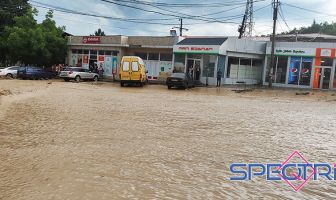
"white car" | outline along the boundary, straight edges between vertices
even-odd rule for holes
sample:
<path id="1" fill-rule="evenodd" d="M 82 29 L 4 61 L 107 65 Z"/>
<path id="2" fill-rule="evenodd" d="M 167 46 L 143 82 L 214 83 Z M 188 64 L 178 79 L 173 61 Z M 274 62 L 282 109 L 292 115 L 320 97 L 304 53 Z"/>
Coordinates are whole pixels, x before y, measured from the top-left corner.
<path id="1" fill-rule="evenodd" d="M 89 80 L 98 81 L 99 77 L 100 76 L 96 73 L 91 72 L 87 69 L 85 69 L 78 67 L 69 67 L 71 68 L 66 68 L 66 69 L 60 72 L 59 77 L 64 79 L 67 82 L 71 80 L 74 80 L 78 82 L 82 80 Z"/>
<path id="2" fill-rule="evenodd" d="M 0 70 L 0 76 L 4 76 L 8 77 L 13 78 L 17 76 L 17 72 L 19 68 L 18 66 L 12 66 L 10 67 L 5 68 L 1 69 Z"/>

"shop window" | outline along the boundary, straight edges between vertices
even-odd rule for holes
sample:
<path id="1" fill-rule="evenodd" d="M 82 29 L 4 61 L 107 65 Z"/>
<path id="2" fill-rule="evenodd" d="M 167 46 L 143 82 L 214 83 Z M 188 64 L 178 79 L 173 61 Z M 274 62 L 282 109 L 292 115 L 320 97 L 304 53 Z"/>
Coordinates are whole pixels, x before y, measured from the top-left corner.
<path id="1" fill-rule="evenodd" d="M 89 54 L 89 50 L 83 50 L 83 54 Z"/>
<path id="2" fill-rule="evenodd" d="M 227 78 L 237 78 L 238 73 L 239 59 L 240 58 L 234 57 L 229 57 L 228 60 Z"/>
<path id="3" fill-rule="evenodd" d="M 161 53 L 160 56 L 160 61 L 172 61 L 172 54 L 167 54 Z"/>
<path id="4" fill-rule="evenodd" d="M 288 63 L 288 57 L 280 56 L 278 58 L 277 56 L 275 60 L 276 64 L 275 75 L 274 79 L 275 83 L 278 83 L 285 84 L 286 82 L 287 69 Z"/>
<path id="5" fill-rule="evenodd" d="M 298 85 L 300 70 L 301 61 L 301 57 L 292 57 L 291 60 L 289 70 L 288 84 Z"/>
<path id="6" fill-rule="evenodd" d="M 149 53 L 148 58 L 148 60 L 152 60 L 156 61 L 159 60 L 159 54 L 157 53 Z"/>
<path id="7" fill-rule="evenodd" d="M 263 79 L 262 78 L 263 61 L 264 60 L 258 59 L 253 59 L 252 62 L 252 67 L 250 75 L 250 79 L 259 80 Z"/>
<path id="8" fill-rule="evenodd" d="M 97 52 L 100 54 L 98 55 L 105 55 L 105 53 L 106 52 L 102 51 Z"/>
<path id="9" fill-rule="evenodd" d="M 321 61 L 321 66 L 333 66 L 333 59 L 331 58 L 322 58 Z"/>
<path id="10" fill-rule="evenodd" d="M 197 59 L 202 59 L 202 54 L 188 54 L 187 56 L 188 58 Z"/>
<path id="11" fill-rule="evenodd" d="M 147 60 L 147 53 L 140 52 L 136 52 L 135 55 L 136 56 L 137 56 L 143 59 L 143 60 Z"/>
<path id="12" fill-rule="evenodd" d="M 174 61 L 174 70 L 172 71 L 177 72 L 184 73 L 185 71 L 185 54 L 175 54 Z"/>
<path id="13" fill-rule="evenodd" d="M 118 56 L 119 51 L 112 51 L 112 56 Z"/>
<path id="14" fill-rule="evenodd" d="M 111 56 L 112 54 L 112 52 L 110 51 L 105 51 L 105 55 Z"/>
<path id="15" fill-rule="evenodd" d="M 203 66 L 204 66 L 203 68 L 202 77 L 214 77 L 215 72 L 215 68 L 217 56 L 211 55 L 203 55 Z"/>
<path id="16" fill-rule="evenodd" d="M 336 65 L 334 68 L 335 70 L 334 75 L 333 88 L 336 89 Z"/>
<path id="17" fill-rule="evenodd" d="M 312 73 L 312 65 L 313 59 L 311 58 L 302 58 L 302 61 L 300 73 L 300 85 L 306 86 L 310 86 L 311 77 Z"/>
<path id="18" fill-rule="evenodd" d="M 218 69 L 216 70 L 220 70 L 222 73 L 222 78 L 224 78 L 224 73 L 225 67 L 226 57 L 224 56 L 219 56 L 218 61 L 218 68 L 217 66 Z M 216 76 L 217 78 L 217 73 Z"/>
<path id="19" fill-rule="evenodd" d="M 83 50 L 78 50 L 77 54 L 78 53 L 79 54 L 83 54 Z"/>
<path id="20" fill-rule="evenodd" d="M 95 50 L 90 50 L 90 54 L 93 55 L 97 55 L 97 51 Z"/>
<path id="21" fill-rule="evenodd" d="M 78 52 L 78 50 L 76 49 L 72 49 L 72 54 L 77 54 Z"/>

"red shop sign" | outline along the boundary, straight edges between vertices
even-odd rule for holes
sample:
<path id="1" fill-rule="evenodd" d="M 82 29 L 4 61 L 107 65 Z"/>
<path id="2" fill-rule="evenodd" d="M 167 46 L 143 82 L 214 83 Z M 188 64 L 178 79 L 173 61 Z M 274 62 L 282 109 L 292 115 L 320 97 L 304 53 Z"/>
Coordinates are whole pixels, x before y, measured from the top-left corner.
<path id="1" fill-rule="evenodd" d="M 101 42 L 100 37 L 98 36 L 84 36 L 82 40 L 83 43 L 86 44 L 100 44 Z"/>
<path id="2" fill-rule="evenodd" d="M 105 58 L 104 56 L 99 56 L 98 59 L 99 62 L 104 62 Z"/>

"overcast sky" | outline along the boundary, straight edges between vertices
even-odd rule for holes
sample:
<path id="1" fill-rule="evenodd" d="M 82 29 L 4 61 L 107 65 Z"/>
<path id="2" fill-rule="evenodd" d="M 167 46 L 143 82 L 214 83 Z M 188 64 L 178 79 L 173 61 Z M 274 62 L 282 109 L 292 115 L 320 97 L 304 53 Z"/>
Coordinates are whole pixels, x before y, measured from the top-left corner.
<path id="1" fill-rule="evenodd" d="M 141 10 L 105 2 L 101 0 L 33 0 L 29 2 L 39 10 L 39 15 L 36 19 L 40 22 L 50 7 L 61 9 L 66 9 L 71 13 L 66 13 L 54 10 L 54 18 L 58 26 L 66 26 L 66 31 L 71 34 L 76 35 L 88 35 L 100 28 L 108 35 L 132 35 L 163 36 L 168 35 L 173 26 L 179 26 L 178 16 L 185 15 L 183 22 L 188 30 L 182 34 L 192 36 L 234 36 L 238 35 L 237 29 L 242 20 L 245 11 L 244 0 L 175 0 L 171 1 L 159 0 L 140 0 L 148 2 L 149 5 L 140 5 L 136 3 L 126 3 L 131 0 L 116 1 L 112 0 L 107 1 L 147 10 L 147 11 Z M 336 14 L 333 14 L 336 9 L 336 0 L 281 0 L 283 16 L 287 25 L 280 16 L 277 32 L 283 32 L 296 27 L 307 26 L 311 24 L 314 19 L 318 22 L 328 21 L 329 22 L 336 21 Z M 271 4 L 272 0 L 257 0 L 254 4 L 254 35 L 269 34 L 272 30 L 272 9 Z M 99 17 L 86 16 L 75 14 L 70 14 L 74 11 L 94 15 L 124 19 L 137 19 L 144 23 L 136 23 L 110 19 Z M 180 4 L 192 4 L 194 5 L 183 7 L 154 7 L 151 2 L 157 3 Z M 307 11 L 289 6 L 293 5 L 311 10 L 315 10 L 317 12 Z M 222 23 L 209 23 L 216 20 Z M 207 7 L 196 4 L 207 4 Z M 224 20 L 230 23 L 223 23 Z M 157 24 L 148 24 L 150 23 L 159 23 Z M 199 18 L 196 16 L 204 16 Z M 187 19 L 193 18 L 197 20 Z"/>

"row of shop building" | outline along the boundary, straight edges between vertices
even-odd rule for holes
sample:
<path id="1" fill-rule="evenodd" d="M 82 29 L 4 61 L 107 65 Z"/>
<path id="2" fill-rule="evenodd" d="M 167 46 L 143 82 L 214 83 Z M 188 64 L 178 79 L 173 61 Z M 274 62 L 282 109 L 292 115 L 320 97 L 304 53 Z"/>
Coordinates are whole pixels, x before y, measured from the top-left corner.
<path id="1" fill-rule="evenodd" d="M 120 36 L 68 36 L 68 51 L 67 64 L 73 66 L 87 68 L 96 64 L 104 66 L 104 76 L 111 79 L 118 80 L 119 67 L 122 56 L 139 56 L 144 60 L 148 73 L 148 77 L 150 81 L 163 81 L 173 72 L 193 72 L 194 79 L 204 84 L 215 85 L 218 70 L 222 71 L 222 84 L 235 84 L 243 82 L 249 84 L 268 85 L 269 76 L 268 71 L 270 65 L 271 43 L 262 39 L 239 39 L 236 37 L 178 37 L 174 36 L 160 37 Z M 284 87 L 326 89 L 336 89 L 336 40 L 330 40 L 326 41 L 312 42 L 299 41 L 295 42 L 287 41 L 276 41 L 275 56 L 276 54 L 273 80 L 275 86 Z"/>

